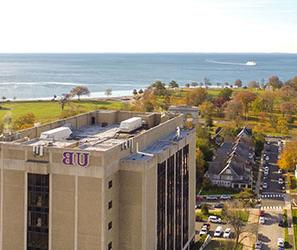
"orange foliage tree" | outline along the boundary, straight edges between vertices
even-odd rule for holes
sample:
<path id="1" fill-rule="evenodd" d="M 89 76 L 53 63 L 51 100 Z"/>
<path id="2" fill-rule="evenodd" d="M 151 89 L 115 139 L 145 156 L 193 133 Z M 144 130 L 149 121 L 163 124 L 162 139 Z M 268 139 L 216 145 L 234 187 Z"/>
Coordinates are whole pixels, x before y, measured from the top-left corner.
<path id="1" fill-rule="evenodd" d="M 292 142 L 287 142 L 280 156 L 280 158 L 278 162 L 279 167 L 286 170 L 294 170 L 297 163 L 297 141 L 290 141 Z"/>

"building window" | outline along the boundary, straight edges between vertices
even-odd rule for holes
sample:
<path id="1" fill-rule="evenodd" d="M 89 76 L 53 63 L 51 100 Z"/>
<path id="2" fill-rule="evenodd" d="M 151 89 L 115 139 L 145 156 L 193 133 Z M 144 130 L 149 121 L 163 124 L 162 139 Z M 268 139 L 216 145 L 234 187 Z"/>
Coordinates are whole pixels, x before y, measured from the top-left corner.
<path id="1" fill-rule="evenodd" d="M 108 223 L 108 230 L 112 229 L 112 221 Z"/>
<path id="2" fill-rule="evenodd" d="M 112 181 L 111 179 L 108 183 L 108 187 L 109 189 L 112 188 Z"/>
<path id="3" fill-rule="evenodd" d="M 165 249 L 165 231 L 166 227 L 165 212 L 166 194 L 165 192 L 166 188 L 165 183 L 166 185 L 166 161 L 162 162 L 164 163 L 158 164 L 157 171 L 157 250 L 161 250 Z"/>
<path id="4" fill-rule="evenodd" d="M 112 250 L 112 242 L 109 242 L 108 245 L 108 250 Z"/>
<path id="5" fill-rule="evenodd" d="M 108 209 L 111 209 L 112 207 L 112 201 L 109 201 L 108 205 Z"/>
<path id="6" fill-rule="evenodd" d="M 27 201 L 28 205 L 27 216 L 27 250 L 48 250 L 48 226 L 49 204 L 49 175 L 32 174 L 28 174 L 28 199 Z"/>

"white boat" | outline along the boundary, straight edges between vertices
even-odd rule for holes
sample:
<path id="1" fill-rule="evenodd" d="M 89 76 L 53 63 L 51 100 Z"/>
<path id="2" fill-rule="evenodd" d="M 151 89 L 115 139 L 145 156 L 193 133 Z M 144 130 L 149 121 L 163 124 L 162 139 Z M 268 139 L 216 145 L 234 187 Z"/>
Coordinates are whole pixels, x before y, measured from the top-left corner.
<path id="1" fill-rule="evenodd" d="M 256 66 L 257 65 L 255 61 L 247 61 L 246 64 L 248 66 Z"/>

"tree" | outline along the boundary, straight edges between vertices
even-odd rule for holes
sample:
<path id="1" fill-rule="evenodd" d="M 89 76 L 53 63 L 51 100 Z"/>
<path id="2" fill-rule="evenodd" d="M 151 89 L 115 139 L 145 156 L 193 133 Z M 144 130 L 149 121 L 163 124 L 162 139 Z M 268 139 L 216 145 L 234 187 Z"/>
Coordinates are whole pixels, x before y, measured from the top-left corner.
<path id="1" fill-rule="evenodd" d="M 279 77 L 275 75 L 270 77 L 269 77 L 267 85 L 271 87 L 273 90 L 281 88 L 283 85 L 282 81 L 280 81 Z"/>
<path id="2" fill-rule="evenodd" d="M 113 89 L 109 88 L 105 90 L 105 94 L 107 97 L 112 95 L 112 90 Z"/>
<path id="3" fill-rule="evenodd" d="M 172 80 L 171 82 L 170 80 L 169 87 L 172 88 L 178 88 L 179 86 L 176 81 Z"/>
<path id="4" fill-rule="evenodd" d="M 288 81 L 288 85 L 294 89 L 295 89 L 296 92 L 297 90 L 297 76 L 294 77 L 290 80 Z"/>
<path id="5" fill-rule="evenodd" d="M 90 93 L 89 89 L 85 86 L 78 86 L 74 87 L 70 92 L 70 95 L 73 96 L 77 96 L 78 98 L 78 100 L 80 100 L 80 96 L 85 95 L 90 95 Z"/>
<path id="6" fill-rule="evenodd" d="M 198 106 L 204 102 L 207 98 L 207 90 L 204 88 L 196 88 L 196 89 L 187 93 L 186 97 L 186 101 L 187 105 Z"/>
<path id="7" fill-rule="evenodd" d="M 230 120 L 235 122 L 236 127 L 239 127 L 241 120 L 241 118 L 243 114 L 243 105 L 242 103 L 238 101 L 233 100 L 228 102 L 225 105 L 225 109 L 224 111 L 226 118 Z"/>
<path id="8" fill-rule="evenodd" d="M 218 97 L 223 97 L 225 101 L 229 101 L 231 98 L 233 91 L 233 90 L 229 88 L 225 88 L 223 89 L 219 92 Z"/>
<path id="9" fill-rule="evenodd" d="M 278 132 L 284 134 L 288 134 L 289 132 L 289 128 L 287 119 L 283 118 L 285 117 L 280 117 L 277 119 L 277 123 L 276 127 Z"/>
<path id="10" fill-rule="evenodd" d="M 138 92 L 138 94 L 143 94 L 143 89 L 140 89 Z"/>
<path id="11" fill-rule="evenodd" d="M 197 82 L 193 82 L 192 81 L 191 86 L 196 87 L 198 86 L 198 83 Z"/>
<path id="12" fill-rule="evenodd" d="M 255 233 L 257 229 L 256 225 L 251 226 L 247 227 L 243 215 L 249 213 L 242 202 L 238 200 L 234 200 L 224 204 L 224 206 L 222 210 L 222 217 L 226 220 L 227 224 L 231 225 L 234 231 L 235 239 L 235 243 L 233 249 L 234 250 L 236 250 L 241 242 L 246 238 L 250 236 Z M 242 235 L 242 237 L 239 236 Z"/>
<path id="13" fill-rule="evenodd" d="M 235 95 L 234 100 L 242 103 L 244 110 L 244 112 L 246 117 L 246 119 L 252 102 L 256 99 L 257 95 L 254 93 L 247 91 L 242 91 L 240 92 L 239 92 Z"/>
<path id="14" fill-rule="evenodd" d="M 210 101 L 206 101 L 204 102 L 199 106 L 199 110 L 202 117 L 206 118 L 208 117 L 212 117 L 214 113 L 214 107 L 213 103 L 210 102 Z"/>
<path id="15" fill-rule="evenodd" d="M 206 87 L 208 86 L 211 85 L 210 81 L 206 76 L 203 80 L 205 88 Z"/>
<path id="16" fill-rule="evenodd" d="M 281 102 L 279 109 L 280 107 L 280 110 L 284 117 L 286 115 L 291 115 L 295 114 L 296 110 L 296 103 L 292 102 L 283 102 L 282 104 Z"/>
<path id="17" fill-rule="evenodd" d="M 160 81 L 156 81 L 150 85 L 149 88 L 153 90 L 154 95 L 159 96 L 163 96 L 168 95 L 168 90 L 166 89 L 166 85 Z"/>
<path id="18" fill-rule="evenodd" d="M 248 88 L 253 88 L 251 89 L 255 88 L 259 88 L 260 86 L 258 82 L 254 81 L 250 81 L 248 84 Z"/>
<path id="19" fill-rule="evenodd" d="M 202 203 L 201 210 L 202 215 L 203 215 L 207 216 L 209 213 L 208 205 L 204 203 L 203 205 Z"/>
<path id="20" fill-rule="evenodd" d="M 27 128 L 33 127 L 36 119 L 35 115 L 32 113 L 28 113 L 26 114 L 21 116 L 16 119 L 13 123 L 13 127 L 15 130 L 19 130 Z"/>
<path id="21" fill-rule="evenodd" d="M 7 98 L 5 96 L 2 96 L 3 103 Z"/>
<path id="22" fill-rule="evenodd" d="M 239 88 L 243 87 L 242 86 L 242 81 L 239 79 L 237 79 L 234 83 L 234 85 L 238 87 Z"/>
<path id="23" fill-rule="evenodd" d="M 202 151 L 198 148 L 196 148 L 196 184 L 197 186 L 201 183 L 206 170 L 206 161 L 204 160 L 204 156 Z"/>
<path id="24" fill-rule="evenodd" d="M 264 112 L 273 113 L 274 109 L 275 97 L 275 93 L 271 92 L 264 92 L 255 99 L 252 104 L 252 108 L 255 113 Z"/>
<path id="25" fill-rule="evenodd" d="M 281 168 L 287 170 L 295 170 L 295 167 L 297 163 L 297 142 L 295 139 L 294 141 L 290 141 L 286 143 L 283 150 L 280 155 L 280 160 L 279 158 L 278 164 L 280 167 Z"/>
<path id="26" fill-rule="evenodd" d="M 133 90 L 133 95 L 137 95 L 137 93 L 138 93 L 136 89 Z"/>
<path id="27" fill-rule="evenodd" d="M 71 96 L 70 94 L 62 94 L 62 96 L 60 100 L 61 109 L 64 110 L 65 105 L 70 102 Z"/>
<path id="28" fill-rule="evenodd" d="M 186 88 L 189 88 L 190 86 L 189 82 L 188 84 L 187 82 L 185 85 Z"/>

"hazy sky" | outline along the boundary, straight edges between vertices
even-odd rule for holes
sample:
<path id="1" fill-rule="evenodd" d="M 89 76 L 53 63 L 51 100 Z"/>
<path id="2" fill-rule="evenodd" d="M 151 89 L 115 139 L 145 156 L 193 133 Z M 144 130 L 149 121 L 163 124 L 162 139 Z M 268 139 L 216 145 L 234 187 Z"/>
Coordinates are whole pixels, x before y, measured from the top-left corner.
<path id="1" fill-rule="evenodd" d="M 293 52 L 297 53 L 297 0 L 0 0 L 0 52 Z"/>

